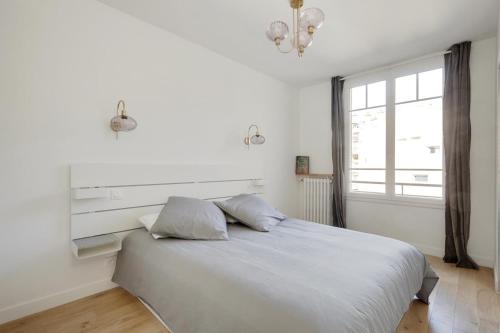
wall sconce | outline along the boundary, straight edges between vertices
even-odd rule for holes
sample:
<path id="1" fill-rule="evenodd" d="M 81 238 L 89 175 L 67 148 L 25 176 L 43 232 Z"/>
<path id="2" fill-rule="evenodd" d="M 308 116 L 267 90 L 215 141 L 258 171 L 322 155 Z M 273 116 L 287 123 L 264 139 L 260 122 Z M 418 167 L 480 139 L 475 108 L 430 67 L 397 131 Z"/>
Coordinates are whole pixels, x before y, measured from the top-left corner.
<path id="1" fill-rule="evenodd" d="M 244 138 L 244 142 L 248 149 L 250 148 L 250 144 L 259 145 L 263 144 L 265 142 L 265 138 L 259 133 L 259 129 L 257 125 L 253 124 L 248 128 L 247 137 Z M 251 136 L 249 135 L 253 127 L 256 131 L 255 135 Z"/>
<path id="2" fill-rule="evenodd" d="M 134 130 L 137 126 L 137 122 L 131 117 L 127 115 L 125 107 L 125 103 L 123 100 L 119 100 L 117 107 L 117 115 L 111 119 L 110 124 L 111 129 L 116 133 L 116 138 L 118 138 L 118 132 L 123 131 L 130 131 Z M 121 106 L 121 111 L 119 110 Z"/>

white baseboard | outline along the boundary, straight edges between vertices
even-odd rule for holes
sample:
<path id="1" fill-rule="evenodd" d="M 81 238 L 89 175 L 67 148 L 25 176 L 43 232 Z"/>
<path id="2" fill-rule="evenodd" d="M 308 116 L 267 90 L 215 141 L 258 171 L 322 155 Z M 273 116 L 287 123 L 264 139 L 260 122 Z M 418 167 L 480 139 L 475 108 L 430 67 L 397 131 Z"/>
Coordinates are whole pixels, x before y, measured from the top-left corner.
<path id="1" fill-rule="evenodd" d="M 117 285 L 108 279 L 97 281 L 66 290 L 14 305 L 0 309 L 0 324 L 17 319 L 45 310 L 85 297 L 96 293 L 116 287 Z"/>
<path id="2" fill-rule="evenodd" d="M 440 248 L 425 245 L 413 243 L 412 245 L 413 245 L 419 249 L 422 253 L 438 257 L 443 257 L 444 255 L 444 250 Z M 494 266 L 494 258 L 492 257 L 487 257 L 474 255 L 473 253 L 470 253 L 470 256 L 476 261 L 478 265 L 485 267 L 493 268 Z"/>

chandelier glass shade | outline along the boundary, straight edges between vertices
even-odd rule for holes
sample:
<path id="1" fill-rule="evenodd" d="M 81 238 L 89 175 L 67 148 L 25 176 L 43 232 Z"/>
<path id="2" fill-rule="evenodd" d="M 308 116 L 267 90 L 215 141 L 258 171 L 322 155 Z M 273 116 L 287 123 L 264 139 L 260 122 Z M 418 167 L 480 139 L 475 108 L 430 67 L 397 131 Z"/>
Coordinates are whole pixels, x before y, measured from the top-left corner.
<path id="1" fill-rule="evenodd" d="M 266 32 L 266 34 L 269 39 L 278 43 L 281 43 L 281 41 L 288 37 L 289 31 L 288 25 L 285 22 L 281 21 L 275 21 L 270 24 L 270 25 Z"/>
<path id="2" fill-rule="evenodd" d="M 324 21 L 324 14 L 320 9 L 316 8 L 308 8 L 301 12 L 300 17 L 301 30 L 302 29 L 306 30 L 306 31 L 312 27 L 316 30 L 319 29 L 322 25 Z"/>
<path id="3" fill-rule="evenodd" d="M 304 50 L 312 44 L 314 33 L 323 25 L 324 19 L 324 14 L 319 8 L 310 8 L 302 10 L 303 0 L 290 0 L 290 5 L 293 12 L 293 26 L 291 39 L 291 48 L 287 50 L 281 49 L 282 41 L 286 39 L 290 33 L 288 25 L 282 21 L 275 21 L 271 23 L 266 32 L 268 39 L 274 42 L 279 51 L 283 53 L 289 53 L 294 50 L 296 50 L 299 57 L 303 57 Z"/>

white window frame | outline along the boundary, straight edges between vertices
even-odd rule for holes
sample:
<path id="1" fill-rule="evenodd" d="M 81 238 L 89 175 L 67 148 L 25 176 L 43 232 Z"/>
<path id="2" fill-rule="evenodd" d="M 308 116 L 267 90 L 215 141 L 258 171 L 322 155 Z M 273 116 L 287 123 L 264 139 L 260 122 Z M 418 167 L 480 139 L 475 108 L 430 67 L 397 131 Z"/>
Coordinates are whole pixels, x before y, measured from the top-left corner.
<path id="1" fill-rule="evenodd" d="M 386 204 L 436 208 L 440 209 L 444 208 L 444 186 L 445 182 L 444 153 L 443 154 L 442 186 L 443 192 L 441 198 L 409 196 L 399 196 L 395 194 L 395 81 L 396 78 L 441 68 L 443 69 L 443 82 L 444 80 L 444 57 L 438 57 L 392 68 L 378 72 L 348 79 L 344 83 L 345 140 L 346 144 L 345 155 L 347 166 L 345 174 L 346 196 L 348 200 L 375 202 Z M 378 82 L 380 81 L 386 81 L 386 166 L 385 164 L 386 176 L 385 182 L 386 188 L 386 193 L 351 192 L 351 178 L 350 174 L 351 168 L 352 157 L 351 142 L 351 100 L 350 96 L 351 88 Z M 418 98 L 418 75 L 417 77 L 417 100 Z"/>

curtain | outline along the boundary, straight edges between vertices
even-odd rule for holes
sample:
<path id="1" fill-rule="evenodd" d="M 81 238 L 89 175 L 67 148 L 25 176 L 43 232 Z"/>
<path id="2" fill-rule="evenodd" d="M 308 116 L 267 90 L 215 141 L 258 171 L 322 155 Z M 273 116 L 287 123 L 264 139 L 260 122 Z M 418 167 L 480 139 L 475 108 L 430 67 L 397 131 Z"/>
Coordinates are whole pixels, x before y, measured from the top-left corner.
<path id="1" fill-rule="evenodd" d="M 337 76 L 337 77 L 332 78 L 331 123 L 332 129 L 332 150 L 333 172 L 332 200 L 333 226 L 344 228 L 346 227 L 346 223 L 344 187 L 344 142 L 345 138 L 344 133 L 344 117 L 343 90 L 344 82 L 341 77 Z"/>
<path id="2" fill-rule="evenodd" d="M 478 265 L 467 255 L 467 245 L 469 237 L 471 204 L 470 199 L 470 155 L 471 135 L 470 112 L 470 70 L 469 63 L 471 42 L 465 42 L 453 45 L 450 49 L 451 53 L 445 55 L 445 82 L 443 100 L 443 124 L 445 167 L 445 229 L 446 233 L 444 262 L 455 263 L 459 267 L 478 269 Z"/>

